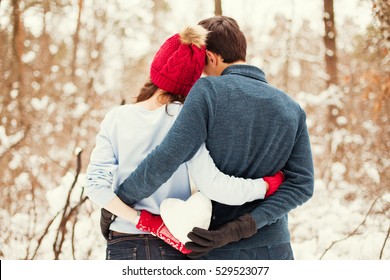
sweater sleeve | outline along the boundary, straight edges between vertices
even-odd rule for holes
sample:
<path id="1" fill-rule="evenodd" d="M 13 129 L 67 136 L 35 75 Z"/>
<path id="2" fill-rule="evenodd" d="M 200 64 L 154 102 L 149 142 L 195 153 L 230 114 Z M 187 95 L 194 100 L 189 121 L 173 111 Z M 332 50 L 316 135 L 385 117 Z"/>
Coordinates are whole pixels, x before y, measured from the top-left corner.
<path id="1" fill-rule="evenodd" d="M 279 219 L 293 209 L 306 202 L 313 195 L 314 185 L 314 169 L 309 137 L 306 122 L 306 116 L 302 109 L 301 129 L 297 135 L 295 144 L 288 160 L 285 166 L 282 170 L 285 176 L 285 180 L 278 190 L 271 196 L 266 199 L 254 209 L 251 213 L 256 222 L 258 228 L 259 228 L 272 223 Z"/>
<path id="2" fill-rule="evenodd" d="M 207 127 L 209 123 L 209 118 L 213 111 L 207 90 L 202 84 L 201 78 L 192 88 L 180 113 L 163 141 L 139 164 L 137 168 L 119 187 L 117 191 L 119 198 L 127 204 L 131 205 L 140 200 L 149 196 L 158 189 L 161 185 L 167 181 L 180 165 L 193 157 L 207 137 Z"/>
<path id="3" fill-rule="evenodd" d="M 104 207 L 116 196 L 112 189 L 113 179 L 117 171 L 118 165 L 116 157 L 112 147 L 107 127 L 110 127 L 110 112 L 102 121 L 100 130 L 96 137 L 96 144 L 91 154 L 90 162 L 86 172 L 86 182 L 84 186 L 85 193 L 90 199 L 101 207 Z"/>
<path id="4" fill-rule="evenodd" d="M 197 189 L 210 199 L 228 205 L 240 205 L 255 200 L 264 198 L 266 191 L 266 186 L 263 179 L 245 179 L 227 175 L 223 173 L 217 168 L 204 143 L 202 145 L 194 157 L 189 161 L 187 163 L 189 173 Z"/>

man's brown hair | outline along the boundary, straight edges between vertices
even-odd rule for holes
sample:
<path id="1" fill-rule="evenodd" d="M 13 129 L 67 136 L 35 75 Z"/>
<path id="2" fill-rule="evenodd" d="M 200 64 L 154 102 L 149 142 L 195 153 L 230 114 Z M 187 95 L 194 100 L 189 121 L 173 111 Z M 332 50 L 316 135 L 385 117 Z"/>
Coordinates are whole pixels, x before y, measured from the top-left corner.
<path id="1" fill-rule="evenodd" d="M 223 58 L 223 62 L 228 63 L 232 63 L 241 60 L 246 61 L 246 50 L 247 46 L 246 39 L 243 33 L 240 29 L 236 21 L 232 18 L 224 16 L 216 16 L 200 21 L 199 24 L 209 31 L 206 41 L 206 49 L 219 55 Z"/>

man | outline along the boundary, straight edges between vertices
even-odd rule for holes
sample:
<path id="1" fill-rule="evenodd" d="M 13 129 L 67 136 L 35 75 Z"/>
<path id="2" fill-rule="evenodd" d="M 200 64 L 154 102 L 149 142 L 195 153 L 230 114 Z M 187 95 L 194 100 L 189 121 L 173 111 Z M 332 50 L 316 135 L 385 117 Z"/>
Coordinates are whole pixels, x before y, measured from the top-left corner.
<path id="1" fill-rule="evenodd" d="M 309 137 L 306 124 L 306 115 L 299 105 L 283 92 L 269 85 L 262 70 L 246 64 L 246 39 L 235 20 L 228 17 L 220 16 L 203 20 L 199 24 L 210 31 L 206 42 L 207 58 L 204 73 L 209 76 L 199 79 L 192 88 L 182 110 L 171 129 L 163 141 L 120 186 L 117 195 L 126 203 L 130 205 L 150 195 L 173 174 L 180 164 L 192 158 L 204 141 L 217 166 L 222 172 L 239 177 L 258 178 L 283 170 L 285 181 L 276 193 L 265 200 L 257 201 L 234 207 L 213 202 L 213 215 L 210 230 L 195 229 L 189 235 L 192 241 L 186 244 L 187 248 L 193 251 L 189 256 L 207 259 L 293 259 L 287 217 L 288 212 L 306 201 L 312 196 L 314 183 L 313 166 Z"/>

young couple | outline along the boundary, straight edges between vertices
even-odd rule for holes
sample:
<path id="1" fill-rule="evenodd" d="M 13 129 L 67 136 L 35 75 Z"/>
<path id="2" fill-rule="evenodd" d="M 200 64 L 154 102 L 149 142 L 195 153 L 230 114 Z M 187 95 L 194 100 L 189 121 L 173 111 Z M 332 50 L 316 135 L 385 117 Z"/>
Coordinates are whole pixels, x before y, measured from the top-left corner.
<path id="1" fill-rule="evenodd" d="M 157 52 L 151 64 L 150 79 L 141 90 L 135 104 L 124 105 L 110 111 L 102 122 L 87 172 L 86 193 L 91 199 L 102 207 L 101 228 L 107 240 L 106 259 L 293 259 L 287 217 L 288 212 L 306 201 L 312 196 L 314 180 L 312 158 L 305 114 L 299 105 L 283 92 L 269 85 L 262 70 L 246 64 L 246 40 L 235 19 L 219 16 L 203 20 L 199 24 L 169 38 Z M 167 198 L 188 199 L 191 194 L 189 174 L 198 190 L 212 200 L 212 217 L 209 229 L 194 228 L 188 235 L 191 241 L 183 244 L 170 233 L 159 215 L 161 202 Z M 200 79 L 202 72 L 208 76 Z"/>

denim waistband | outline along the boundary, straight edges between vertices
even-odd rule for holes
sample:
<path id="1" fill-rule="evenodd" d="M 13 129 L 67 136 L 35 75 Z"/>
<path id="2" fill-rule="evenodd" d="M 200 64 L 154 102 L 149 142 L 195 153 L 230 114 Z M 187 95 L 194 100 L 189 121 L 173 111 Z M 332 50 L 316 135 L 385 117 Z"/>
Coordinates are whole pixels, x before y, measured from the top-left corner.
<path id="1" fill-rule="evenodd" d="M 146 238 L 158 238 L 150 234 L 138 234 L 124 233 L 110 230 L 109 235 L 112 237 L 129 237 Z"/>

